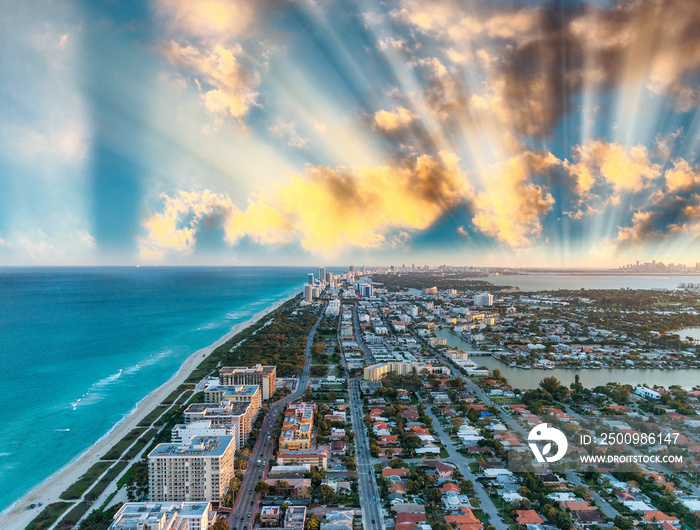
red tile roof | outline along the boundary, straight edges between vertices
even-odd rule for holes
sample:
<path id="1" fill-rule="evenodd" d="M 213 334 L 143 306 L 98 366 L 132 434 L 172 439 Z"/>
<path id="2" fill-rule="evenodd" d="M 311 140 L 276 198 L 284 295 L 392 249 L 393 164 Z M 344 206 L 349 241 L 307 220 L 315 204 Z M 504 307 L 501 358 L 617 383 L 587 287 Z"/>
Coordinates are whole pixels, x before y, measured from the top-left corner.
<path id="1" fill-rule="evenodd" d="M 543 523 L 542 517 L 534 510 L 516 510 L 517 524 L 539 524 Z"/>

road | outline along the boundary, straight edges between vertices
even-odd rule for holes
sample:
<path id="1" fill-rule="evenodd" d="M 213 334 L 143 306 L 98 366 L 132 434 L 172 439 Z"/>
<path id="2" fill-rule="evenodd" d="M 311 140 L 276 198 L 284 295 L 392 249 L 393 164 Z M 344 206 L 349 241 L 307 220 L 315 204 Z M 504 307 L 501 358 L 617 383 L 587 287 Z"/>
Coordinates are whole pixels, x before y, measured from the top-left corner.
<path id="1" fill-rule="evenodd" d="M 510 416 L 504 412 L 499 405 L 494 403 L 478 385 L 447 358 L 441 355 L 436 349 L 432 350 L 443 359 L 444 362 L 453 368 L 456 373 L 460 373 L 465 380 L 469 391 L 484 402 L 486 406 L 493 406 L 497 408 L 499 416 L 503 422 L 509 426 L 514 433 L 520 433 L 522 440 L 527 440 L 528 432 Z M 590 488 L 573 472 L 567 472 L 566 477 L 569 482 L 575 485 L 585 487 L 591 496 L 606 516 L 613 518 L 620 513 L 594 490 Z M 577 416 L 575 412 L 568 408 L 567 413 Z"/>
<path id="2" fill-rule="evenodd" d="M 357 305 L 354 303 L 353 308 L 354 336 L 358 345 L 364 354 L 365 358 L 365 364 L 369 366 L 370 365 L 374 364 L 374 359 L 371 353 L 364 342 L 362 333 L 362 329 L 360 325 L 359 318 L 357 310 Z"/>
<path id="3" fill-rule="evenodd" d="M 470 461 L 458 452 L 454 446 L 450 437 L 444 430 L 438 419 L 434 414 L 431 407 L 427 405 L 426 414 L 433 420 L 433 426 L 449 454 L 449 458 L 445 460 L 456 465 L 464 477 L 473 484 L 475 493 L 481 508 L 490 523 L 498 530 L 508 530 L 507 526 L 500 516 L 498 510 L 486 492 L 484 487 L 478 480 L 468 465 Z"/>
<path id="4" fill-rule="evenodd" d="M 350 379 L 349 384 L 349 390 L 351 417 L 355 434 L 356 460 L 360 501 L 362 512 L 363 529 L 384 529 L 383 517 L 381 513 L 381 497 L 374 476 L 374 460 L 371 456 L 369 449 L 369 443 L 366 425 L 363 420 L 362 403 L 360 399 L 358 379 Z"/>
<path id="5" fill-rule="evenodd" d="M 288 403 L 301 397 L 308 384 L 311 361 L 311 348 L 318 325 L 323 317 L 325 310 L 325 303 L 316 321 L 308 334 L 304 351 L 306 360 L 294 393 L 272 404 L 267 412 L 256 443 L 247 466 L 244 478 L 232 511 L 228 518 L 229 528 L 240 530 L 253 528 L 256 514 L 258 510 L 260 498 L 259 494 L 255 492 L 255 486 L 258 482 L 266 479 L 268 466 L 275 444 L 271 438 L 276 428 L 280 413 L 284 411 Z"/>
<path id="6" fill-rule="evenodd" d="M 369 440 L 366 426 L 363 420 L 364 416 L 359 391 L 359 379 L 351 379 L 348 383 L 351 417 L 355 434 L 356 460 L 360 501 L 362 512 L 363 528 L 374 529 L 384 529 L 384 523 L 382 513 L 382 501 L 374 476 L 374 460 L 371 456 L 369 449 Z M 374 360 L 364 342 L 358 316 L 356 303 L 353 307 L 354 333 L 357 344 L 365 354 L 365 365 L 373 364 Z"/>

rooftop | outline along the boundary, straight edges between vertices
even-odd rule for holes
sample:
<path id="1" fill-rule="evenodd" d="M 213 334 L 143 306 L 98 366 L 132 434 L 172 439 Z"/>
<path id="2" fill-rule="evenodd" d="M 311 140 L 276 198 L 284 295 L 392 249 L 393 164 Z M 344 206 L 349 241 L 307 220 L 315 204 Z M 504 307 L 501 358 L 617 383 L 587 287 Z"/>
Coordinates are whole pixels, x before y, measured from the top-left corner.
<path id="1" fill-rule="evenodd" d="M 160 443 L 149 455 L 149 458 L 154 457 L 193 456 L 214 457 L 222 456 L 235 438 L 231 436 L 199 436 L 193 438 L 189 444 Z"/>

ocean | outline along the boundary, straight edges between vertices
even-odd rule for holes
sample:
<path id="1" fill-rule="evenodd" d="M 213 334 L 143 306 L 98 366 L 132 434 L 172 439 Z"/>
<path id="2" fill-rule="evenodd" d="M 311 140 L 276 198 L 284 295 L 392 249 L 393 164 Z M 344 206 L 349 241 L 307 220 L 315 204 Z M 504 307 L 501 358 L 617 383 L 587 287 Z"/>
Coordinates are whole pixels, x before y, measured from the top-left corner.
<path id="1" fill-rule="evenodd" d="M 189 355 L 221 338 L 234 326 L 275 302 L 300 291 L 306 280 L 307 268 L 231 267 L 227 268 L 125 267 L 99 268 L 0 268 L 0 400 L 4 411 L 0 429 L 0 512 L 92 445 L 131 411 L 140 400 L 171 377 Z"/>

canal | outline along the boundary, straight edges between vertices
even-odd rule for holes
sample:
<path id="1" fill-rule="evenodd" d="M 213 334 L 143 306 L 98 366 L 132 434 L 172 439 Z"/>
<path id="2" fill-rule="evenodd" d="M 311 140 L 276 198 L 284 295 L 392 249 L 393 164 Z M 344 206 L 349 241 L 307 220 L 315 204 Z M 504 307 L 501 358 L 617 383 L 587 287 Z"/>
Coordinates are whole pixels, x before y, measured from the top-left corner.
<path id="1" fill-rule="evenodd" d="M 505 363 L 490 356 L 480 355 L 471 358 L 480 366 L 485 366 L 490 370 L 497 369 L 506 377 L 513 388 L 527 389 L 536 388 L 544 377 L 554 376 L 567 387 L 574 382 L 575 374 L 579 375 L 581 383 L 588 388 L 603 386 L 610 381 L 635 386 L 645 384 L 649 386 L 660 385 L 667 388 L 672 385 L 679 385 L 683 388 L 690 389 L 700 384 L 700 369 L 671 370 L 653 369 L 623 369 L 619 368 L 601 369 L 579 369 L 557 368 L 550 370 L 532 369 L 528 370 L 512 367 Z M 443 328 L 436 331 L 438 337 L 446 338 L 448 347 L 458 348 L 468 353 L 477 351 L 470 343 L 453 334 L 449 328 Z"/>

